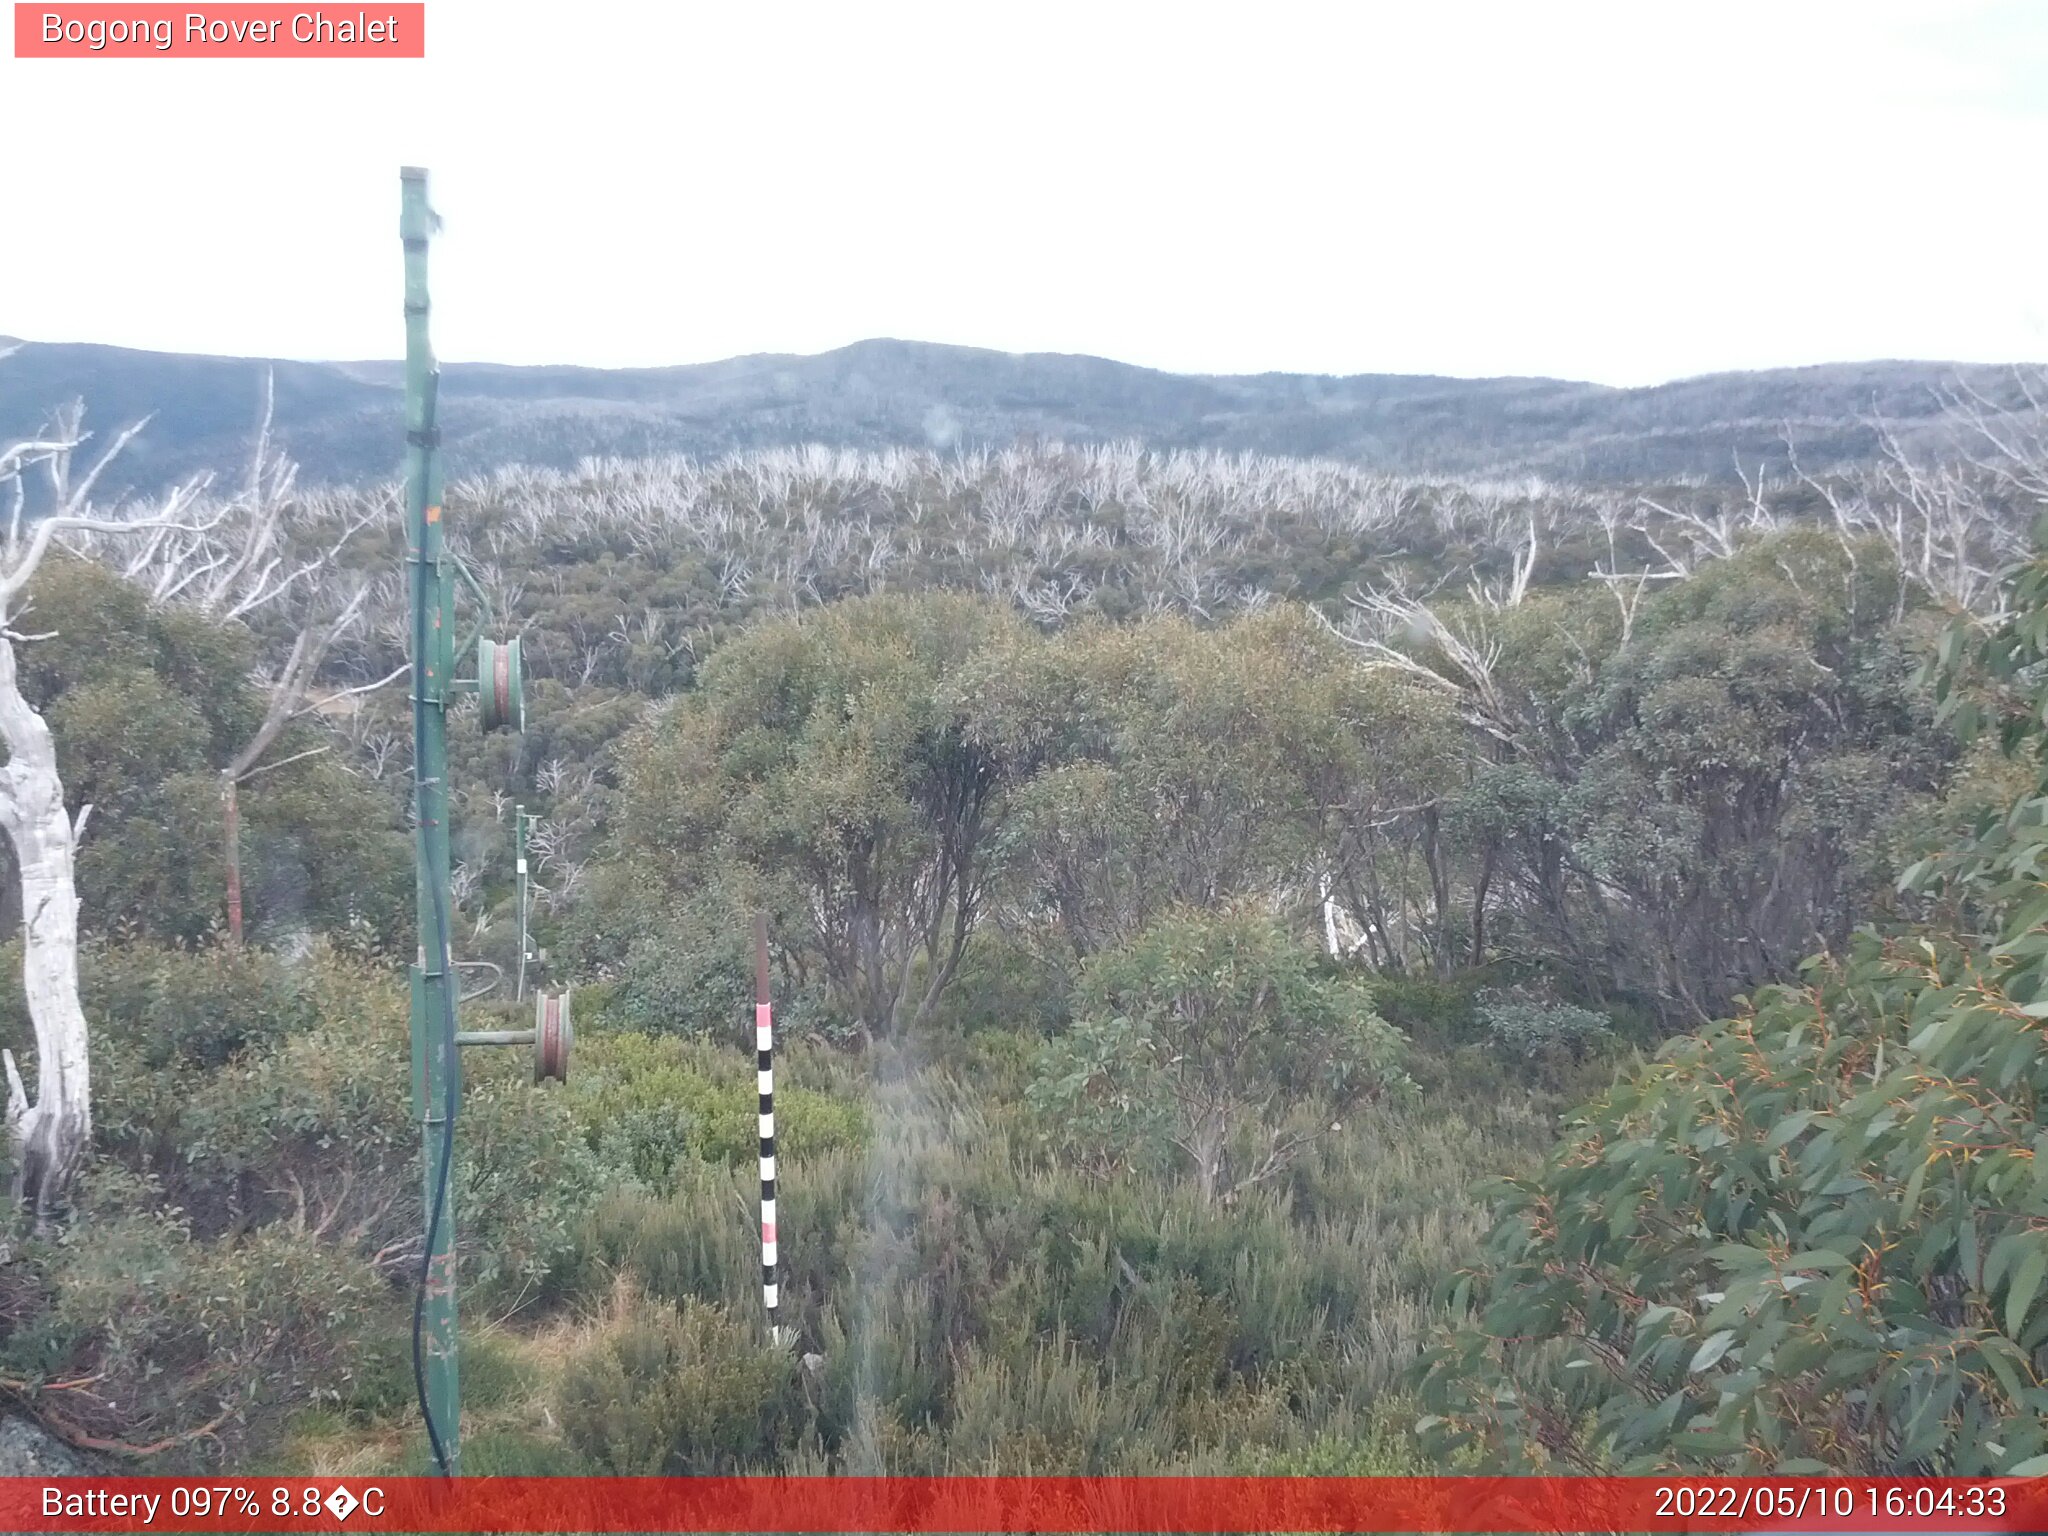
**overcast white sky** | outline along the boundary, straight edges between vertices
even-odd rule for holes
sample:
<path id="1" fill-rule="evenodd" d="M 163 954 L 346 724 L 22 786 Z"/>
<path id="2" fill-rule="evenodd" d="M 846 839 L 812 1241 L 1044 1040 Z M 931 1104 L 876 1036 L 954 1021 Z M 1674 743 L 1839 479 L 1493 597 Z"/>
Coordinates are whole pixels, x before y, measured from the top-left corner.
<path id="1" fill-rule="evenodd" d="M 0 233 L 0 333 L 166 349 L 319 358 L 393 356 L 400 350 L 397 166 L 426 164 L 447 229 L 435 247 L 436 344 L 444 359 L 652 366 L 766 351 L 817 352 L 877 334 L 1026 351 L 1087 352 L 1172 370 L 1546 374 L 1628 385 L 1717 370 L 1875 357 L 1994 361 L 2047 358 L 2048 5 L 2019 0 L 1956 3 L 1277 3 L 661 3 L 617 0 L 429 0 L 426 61 L 0 60 L 0 134 L 14 153 Z"/>

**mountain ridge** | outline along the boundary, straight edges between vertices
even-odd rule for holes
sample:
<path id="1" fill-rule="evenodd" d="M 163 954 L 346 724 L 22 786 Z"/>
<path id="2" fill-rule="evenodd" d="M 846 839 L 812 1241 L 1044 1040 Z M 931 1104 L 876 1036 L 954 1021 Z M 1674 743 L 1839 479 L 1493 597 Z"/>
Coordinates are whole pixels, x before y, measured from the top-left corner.
<path id="1" fill-rule="evenodd" d="M 1883 359 L 1703 375 L 1632 388 L 1525 375 L 1483 378 L 1420 374 L 1179 374 L 1077 353 L 1021 353 L 876 337 L 820 354 L 765 353 L 654 368 L 603 369 L 573 364 L 443 363 L 440 413 L 454 475 L 522 462 L 569 466 L 586 455 L 701 454 L 811 442 L 851 448 L 1001 446 L 1017 440 L 1140 440 L 1159 448 L 1205 448 L 1346 459 L 1400 474 L 1529 475 L 1600 482 L 1734 477 L 1737 464 L 1783 464 L 1788 425 L 1804 458 L 1819 464 L 1868 457 L 1878 446 L 1868 418 L 1880 414 L 1912 437 L 1934 425 L 1942 386 L 1956 380 L 1998 398 L 2012 393 L 2012 367 Z M 29 429 L 58 403 L 82 397 L 100 430 L 152 415 L 124 457 L 122 486 L 146 490 L 200 470 L 230 472 L 245 461 L 260 411 L 265 369 L 276 377 L 276 437 L 311 482 L 359 481 L 395 474 L 402 364 L 382 359 L 315 361 L 141 351 L 104 344 L 21 341 L 0 368 L 0 424 Z"/>

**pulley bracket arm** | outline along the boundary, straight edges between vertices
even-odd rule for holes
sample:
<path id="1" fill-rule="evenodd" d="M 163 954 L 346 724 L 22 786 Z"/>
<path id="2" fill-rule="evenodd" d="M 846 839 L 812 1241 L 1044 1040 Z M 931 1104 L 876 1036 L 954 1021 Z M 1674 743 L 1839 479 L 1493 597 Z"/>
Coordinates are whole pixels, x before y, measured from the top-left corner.
<path id="1" fill-rule="evenodd" d="M 461 1031 L 454 1036 L 457 1046 L 532 1046 L 536 1083 L 550 1078 L 566 1083 L 573 1033 L 569 992 L 556 995 L 536 994 L 535 1027 L 524 1029 Z"/>

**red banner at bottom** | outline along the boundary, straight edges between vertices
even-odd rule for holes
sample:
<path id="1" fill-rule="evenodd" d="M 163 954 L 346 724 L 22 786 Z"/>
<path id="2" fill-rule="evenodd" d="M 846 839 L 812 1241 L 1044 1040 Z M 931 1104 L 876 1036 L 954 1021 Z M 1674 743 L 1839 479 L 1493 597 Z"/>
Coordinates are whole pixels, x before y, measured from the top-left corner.
<path id="1" fill-rule="evenodd" d="M 1186 1477 L 702 1478 L 0 1479 L 0 1530 L 12 1532 L 280 1532 L 754 1533 L 1750 1532 L 2048 1532 L 2048 1479 L 1610 1478 L 1208 1478 Z"/>

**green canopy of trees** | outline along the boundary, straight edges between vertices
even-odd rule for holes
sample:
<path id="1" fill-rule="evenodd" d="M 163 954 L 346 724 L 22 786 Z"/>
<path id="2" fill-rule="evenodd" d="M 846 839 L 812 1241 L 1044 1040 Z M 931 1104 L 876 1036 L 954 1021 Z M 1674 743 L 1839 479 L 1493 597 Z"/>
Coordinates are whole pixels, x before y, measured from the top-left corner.
<path id="1" fill-rule="evenodd" d="M 1924 922 L 1864 931 L 1840 950 L 1809 958 L 1797 983 L 1767 987 L 1730 1019 L 1679 1040 L 1585 1111 L 1539 1175 L 1506 1185 L 1484 1268 L 1459 1279 L 1452 1301 L 1468 1320 L 1433 1351 L 1426 1376 L 1438 1446 L 1480 1445 L 1495 1457 L 1573 1468 L 2048 1474 L 2048 1060 L 2041 1033 L 2048 1010 L 2048 772 L 2009 805 L 1907 872 L 1903 883 L 1940 897 L 1941 911 Z M 1939 693 L 1967 725 L 1988 712 L 2003 720 L 2006 747 L 2039 774 L 2048 756 L 2048 555 L 2041 555 L 2014 582 L 2011 617 L 1978 646 L 1959 628 L 1944 645 Z"/>
<path id="2" fill-rule="evenodd" d="M 619 854 L 677 901 L 710 887 L 765 899 L 796 981 L 820 983 L 843 1013 L 872 1035 L 928 1019 L 978 926 L 990 921 L 1067 966 L 1133 938 L 1170 907 L 1275 898 L 1297 920 L 1318 906 L 1320 874 L 1443 768 L 1461 752 L 1444 708 L 1411 686 L 1360 675 L 1341 643 L 1298 608 L 1251 616 L 1210 631 L 1167 616 L 1123 628 L 1092 624 L 1049 637 L 981 598 L 867 598 L 754 628 L 716 654 L 700 682 L 625 748 Z"/>
<path id="3" fill-rule="evenodd" d="M 28 621 L 42 639 L 21 648 L 23 694 L 50 719 L 73 818 L 90 805 L 77 861 L 85 930 L 194 942 L 223 924 L 225 883 L 220 770 L 263 719 L 264 699 L 249 677 L 259 658 L 255 636 L 174 606 L 150 604 L 143 592 L 100 564 L 54 555 L 36 576 Z M 371 942 L 400 942 L 410 926 L 411 852 L 399 804 L 352 772 L 326 733 L 302 721 L 273 754 L 281 766 L 250 779 L 240 795 L 245 896 L 256 932 L 265 937 L 356 928 Z M 19 906 L 12 879 L 0 883 L 0 901 Z"/>
<path id="4" fill-rule="evenodd" d="M 2037 900 L 2048 782 L 1963 836 L 1929 839 L 2040 766 L 2043 600 L 2015 588 L 2020 617 L 1925 688 L 1931 582 L 1863 519 L 1814 527 L 1825 488 L 1773 486 L 1769 513 L 1702 487 L 1650 488 L 1673 512 L 1563 489 L 1409 483 L 1323 466 L 1033 449 L 957 464 L 807 453 L 499 476 L 450 486 L 451 521 L 534 666 L 525 734 L 483 737 L 471 705 L 451 722 L 456 922 L 463 957 L 516 965 L 510 810 L 532 811 L 533 982 L 578 988 L 572 1083 L 537 1087 L 512 1052 L 466 1061 L 458 1198 L 472 1470 L 1422 1471 L 1494 1465 L 1996 1471 L 2039 1466 L 2044 1342 Z M 258 614 L 254 633 L 151 606 L 109 570 L 59 556 L 39 577 L 23 682 L 53 724 L 81 844 L 97 1157 L 64 1240 L 23 1247 L 0 1316 L 0 1394 L 92 1436 L 171 1446 L 178 1464 L 261 1452 L 366 1466 L 413 1432 L 406 1301 L 423 1213 L 404 1063 L 409 726 L 402 687 L 293 727 L 241 795 L 249 941 L 213 943 L 222 905 L 220 768 L 252 726 L 295 619 Z M 761 1344 L 748 916 L 770 912 L 778 1024 L 784 1321 L 808 1363 Z M 364 687 L 400 663 L 399 545 L 362 492 L 318 500 L 366 584 L 365 610 L 320 675 Z M 2013 727 L 2011 760 L 1937 729 L 1942 692 Z M 1638 1045 L 1672 1046 L 1572 1116 L 1547 1168 L 1559 1115 Z M 1967 593 L 2000 546 L 1966 530 L 1954 547 Z M 1489 1212 L 1472 1187 L 1503 1170 L 1529 1173 Z"/>
<path id="5" fill-rule="evenodd" d="M 1225 1198 L 1284 1174 L 1298 1155 L 1362 1100 L 1414 1087 L 1400 1068 L 1403 1039 L 1371 1009 L 1370 992 L 1356 980 L 1319 972 L 1309 951 L 1263 912 L 1240 907 L 1216 913 L 1190 909 L 1168 913 L 1127 945 L 1095 957 L 1076 992 L 1077 1022 L 1041 1053 L 1031 1099 L 1066 1150 L 1081 1152 L 1099 1171 L 1113 1171 L 1165 1151 L 1185 1164 L 1205 1202 Z"/>

